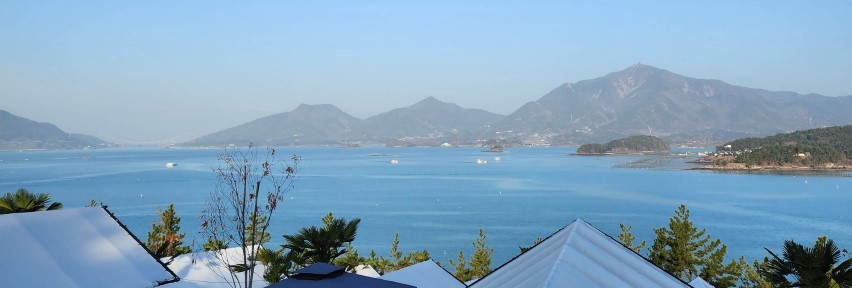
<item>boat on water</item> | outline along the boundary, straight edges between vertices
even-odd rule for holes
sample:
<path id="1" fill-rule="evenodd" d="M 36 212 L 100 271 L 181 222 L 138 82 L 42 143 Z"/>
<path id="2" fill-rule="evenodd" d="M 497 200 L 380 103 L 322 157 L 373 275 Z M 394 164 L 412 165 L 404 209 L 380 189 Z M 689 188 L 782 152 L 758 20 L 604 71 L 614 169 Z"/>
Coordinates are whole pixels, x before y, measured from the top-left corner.
<path id="1" fill-rule="evenodd" d="M 499 157 L 494 157 L 494 160 L 497 161 L 501 161 L 501 157 L 497 156 Z"/>
<path id="2" fill-rule="evenodd" d="M 399 162 L 399 160 L 393 159 L 389 161 L 391 162 L 389 163 L 394 164 L 398 164 Z"/>
<path id="3" fill-rule="evenodd" d="M 479 159 L 477 159 L 476 162 L 478 164 L 487 164 L 487 160 Z"/>
<path id="4" fill-rule="evenodd" d="M 169 162 L 165 164 L 165 167 L 170 168 L 174 167 L 178 165 L 177 163 Z"/>

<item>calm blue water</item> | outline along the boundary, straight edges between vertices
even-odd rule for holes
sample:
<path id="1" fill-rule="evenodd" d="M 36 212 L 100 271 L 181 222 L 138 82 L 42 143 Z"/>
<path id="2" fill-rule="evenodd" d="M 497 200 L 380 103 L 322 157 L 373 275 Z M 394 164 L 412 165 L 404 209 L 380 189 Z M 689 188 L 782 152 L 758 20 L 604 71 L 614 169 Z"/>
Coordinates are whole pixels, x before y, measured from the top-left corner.
<path id="1" fill-rule="evenodd" d="M 729 257 L 761 258 L 766 255 L 763 246 L 777 251 L 786 238 L 810 244 L 820 235 L 827 235 L 844 248 L 852 248 L 852 179 L 848 174 L 837 176 L 797 176 L 734 174 L 681 170 L 688 159 L 675 159 L 662 168 L 644 169 L 617 168 L 626 163 L 646 158 L 642 156 L 589 157 L 568 155 L 575 148 L 515 148 L 501 154 L 485 153 L 476 148 L 283 148 L 279 152 L 302 155 L 298 183 L 274 218 L 273 243 L 281 243 L 281 235 L 295 232 L 301 226 L 320 225 L 320 218 L 330 211 L 341 217 L 363 219 L 355 246 L 363 256 L 373 249 L 380 255 L 386 255 L 395 233 L 399 232 L 402 251 L 428 249 L 436 261 L 446 262 L 463 249 L 469 256 L 479 228 L 485 229 L 489 245 L 495 248 L 493 262 L 496 267 L 517 254 L 519 245 L 529 246 L 536 237 L 545 237 L 577 218 L 582 218 L 613 237 L 619 233 L 618 222 L 630 223 L 638 239 L 652 242 L 652 228 L 665 226 L 679 204 L 686 204 L 696 225 L 727 244 Z M 38 193 L 49 193 L 66 207 L 84 207 L 92 198 L 105 203 L 132 232 L 144 240 L 155 217 L 156 207 L 174 203 L 188 238 L 193 239 L 199 229 L 198 215 L 217 178 L 211 171 L 220 150 L 170 149 L 108 149 L 72 151 L 0 152 L 0 192 L 11 192 L 22 187 Z M 476 159 L 489 160 L 486 165 L 476 165 Z M 175 168 L 165 168 L 167 162 L 179 163 Z M 389 165 L 390 159 L 399 159 L 399 165 Z M 369 156 L 388 153 L 393 156 Z"/>

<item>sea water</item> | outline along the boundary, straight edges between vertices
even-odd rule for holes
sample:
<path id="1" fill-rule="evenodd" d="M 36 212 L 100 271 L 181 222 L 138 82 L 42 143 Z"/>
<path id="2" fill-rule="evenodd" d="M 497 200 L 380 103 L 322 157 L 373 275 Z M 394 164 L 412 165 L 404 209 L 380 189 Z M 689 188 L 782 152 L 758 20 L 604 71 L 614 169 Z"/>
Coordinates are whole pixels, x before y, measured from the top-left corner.
<path id="1" fill-rule="evenodd" d="M 788 238 L 809 245 L 821 234 L 835 240 L 841 248 L 852 248 L 852 180 L 847 173 L 800 175 L 724 173 L 688 170 L 690 157 L 618 156 L 570 156 L 577 148 L 565 147 L 533 148 L 511 148 L 502 153 L 483 152 L 481 148 L 387 148 L 285 147 L 278 150 L 279 155 L 301 155 L 297 182 L 273 217 L 271 247 L 282 244 L 282 235 L 294 233 L 301 227 L 322 224 L 320 219 L 330 211 L 337 217 L 362 219 L 354 246 L 364 256 L 374 249 L 378 255 L 387 255 L 395 233 L 399 233 L 401 251 L 428 250 L 435 261 L 453 260 L 461 249 L 469 256 L 480 229 L 485 229 L 488 245 L 494 248 L 493 265 L 498 266 L 519 253 L 518 246 L 530 246 L 537 237 L 545 238 L 580 217 L 614 238 L 620 232 L 619 223 L 629 224 L 638 241 L 653 242 L 653 228 L 664 227 L 679 205 L 685 204 L 695 225 L 728 246 L 728 258 L 744 256 L 749 260 L 767 257 L 764 247 L 777 251 Z M 145 240 L 159 208 L 174 203 L 187 242 L 201 242 L 199 215 L 217 180 L 212 170 L 222 149 L 150 149 L 0 152 L 0 192 L 7 193 L 22 187 L 37 193 L 47 193 L 66 207 L 83 207 L 93 199 L 104 204 L 140 239 Z M 165 167 L 170 161 L 178 166 Z"/>

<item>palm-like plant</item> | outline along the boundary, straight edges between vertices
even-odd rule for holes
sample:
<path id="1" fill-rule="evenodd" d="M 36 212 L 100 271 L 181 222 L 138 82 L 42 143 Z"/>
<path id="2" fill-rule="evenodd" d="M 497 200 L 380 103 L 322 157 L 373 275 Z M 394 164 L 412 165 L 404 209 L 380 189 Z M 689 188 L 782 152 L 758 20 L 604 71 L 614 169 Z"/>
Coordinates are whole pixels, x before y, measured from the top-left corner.
<path id="1" fill-rule="evenodd" d="M 813 247 L 806 247 L 791 240 L 785 241 L 781 258 L 768 249 L 766 249 L 772 257 L 762 274 L 770 282 L 779 287 L 852 287 L 852 258 L 837 264 L 840 259 L 840 251 L 833 241 L 824 237 L 819 237 Z"/>
<path id="2" fill-rule="evenodd" d="M 346 253 L 345 244 L 350 243 L 355 240 L 357 229 L 360 219 L 355 219 L 348 221 L 343 218 L 334 218 L 330 212 L 323 220 L 325 226 L 321 227 L 314 226 L 301 228 L 297 234 L 284 236 L 286 242 L 282 247 L 291 251 L 294 255 L 294 261 L 301 266 L 317 263 L 330 263 L 336 258 Z"/>
<path id="3" fill-rule="evenodd" d="M 49 194 L 38 194 L 32 193 L 23 188 L 17 190 L 14 194 L 10 193 L 6 193 L 3 197 L 0 197 L 0 214 L 17 213 L 30 212 L 62 209 L 62 203 L 56 202 L 48 204 L 50 202 L 50 198 Z"/>

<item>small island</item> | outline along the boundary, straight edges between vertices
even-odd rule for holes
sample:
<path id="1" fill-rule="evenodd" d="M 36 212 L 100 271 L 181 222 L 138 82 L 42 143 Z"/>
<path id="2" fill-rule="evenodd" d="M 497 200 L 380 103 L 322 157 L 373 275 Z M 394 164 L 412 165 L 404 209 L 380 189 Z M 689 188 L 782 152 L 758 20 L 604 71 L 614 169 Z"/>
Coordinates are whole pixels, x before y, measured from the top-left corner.
<path id="1" fill-rule="evenodd" d="M 613 140 L 603 144 L 584 144 L 577 149 L 577 155 L 604 155 L 627 154 L 657 154 L 671 152 L 667 143 L 658 137 L 646 135 L 637 135 L 625 138 Z"/>
<path id="2" fill-rule="evenodd" d="M 716 152 L 703 158 L 699 163 L 706 164 L 702 169 L 718 170 L 849 170 L 852 166 L 852 125 L 821 128 L 780 134 L 762 138 L 745 138 L 726 143 L 716 148 Z"/>

